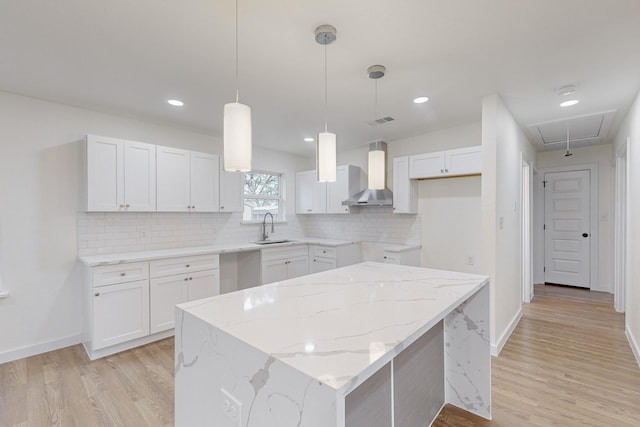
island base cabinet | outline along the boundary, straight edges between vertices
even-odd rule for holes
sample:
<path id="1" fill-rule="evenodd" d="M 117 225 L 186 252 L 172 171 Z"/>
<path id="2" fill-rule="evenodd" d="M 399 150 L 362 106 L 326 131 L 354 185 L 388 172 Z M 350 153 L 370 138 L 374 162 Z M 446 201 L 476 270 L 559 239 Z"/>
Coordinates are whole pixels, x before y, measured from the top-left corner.
<path id="1" fill-rule="evenodd" d="M 111 285 L 96 288 L 93 297 L 93 316 L 92 349 L 97 350 L 149 335 L 149 280 L 141 280 L 123 284 Z"/>
<path id="2" fill-rule="evenodd" d="M 355 389 L 345 397 L 345 427 L 367 426 L 372 427 L 386 427 L 392 425 L 396 427 L 412 427 L 426 424 L 437 416 L 445 401 L 445 393 L 444 384 L 445 374 L 443 350 L 444 346 L 443 321 L 440 322 Z"/>

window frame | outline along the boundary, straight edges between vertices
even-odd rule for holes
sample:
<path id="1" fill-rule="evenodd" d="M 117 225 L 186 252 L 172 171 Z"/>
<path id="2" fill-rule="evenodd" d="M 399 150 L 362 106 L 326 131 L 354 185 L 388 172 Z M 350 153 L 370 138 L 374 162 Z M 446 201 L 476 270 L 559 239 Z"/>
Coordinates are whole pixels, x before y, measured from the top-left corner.
<path id="1" fill-rule="evenodd" d="M 242 224 L 262 224 L 263 219 L 256 220 L 250 219 L 244 219 L 244 212 L 245 200 L 249 199 L 264 200 L 278 200 L 278 218 L 273 222 L 278 223 L 286 223 L 285 194 L 285 172 L 278 172 L 263 170 L 252 170 L 251 172 L 242 172 L 242 201 L 243 211 Z M 279 176 L 278 185 L 278 190 L 279 196 L 257 195 L 253 195 L 245 193 L 246 174 L 258 174 L 275 176 Z"/>

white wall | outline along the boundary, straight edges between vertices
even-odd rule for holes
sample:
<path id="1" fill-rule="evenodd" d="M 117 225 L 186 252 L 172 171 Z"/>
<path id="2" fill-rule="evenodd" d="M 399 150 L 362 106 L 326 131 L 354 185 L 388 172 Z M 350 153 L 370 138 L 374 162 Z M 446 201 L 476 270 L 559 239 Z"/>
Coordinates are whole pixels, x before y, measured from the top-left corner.
<path id="1" fill-rule="evenodd" d="M 481 237 L 481 178 L 477 176 L 430 180 L 419 181 L 419 210 L 422 217 L 422 254 L 421 265 L 424 267 L 473 273 L 480 273 L 480 267 L 477 259 L 482 250 Z M 474 265 L 468 264 L 468 257 L 474 257 Z"/>
<path id="2" fill-rule="evenodd" d="M 81 312 L 81 270 L 77 258 L 76 228 L 79 218 L 92 218 L 87 214 L 79 214 L 82 172 L 81 141 L 87 133 L 117 137 L 219 154 L 222 146 L 218 139 L 191 131 L 155 123 L 114 116 L 0 92 L 0 209 L 2 268 L 2 287 L 10 292 L 9 298 L 0 299 L 0 362 L 8 357 L 18 357 L 36 349 L 42 351 L 78 342 L 82 327 Z M 294 183 L 294 171 L 299 165 L 309 163 L 307 159 L 257 149 L 254 158 L 255 168 L 271 169 L 283 167 L 288 182 Z M 290 202 L 288 210 L 290 219 L 295 222 L 294 205 Z M 126 216 L 113 215 L 116 221 L 126 221 Z M 96 214 L 96 218 L 104 218 L 104 214 Z M 294 194 L 292 184 L 290 194 Z"/>
<path id="3" fill-rule="evenodd" d="M 483 98 L 482 137 L 483 154 L 482 195 L 481 203 L 482 215 L 482 253 L 480 259 L 482 272 L 491 276 L 491 338 L 492 352 L 497 355 L 519 321 L 522 312 L 521 247 L 520 211 L 521 199 L 521 186 L 520 179 L 523 159 L 535 168 L 535 150 L 498 95 L 492 95 Z"/>
<path id="4" fill-rule="evenodd" d="M 550 151 L 538 152 L 536 159 L 537 169 L 541 172 L 540 179 L 536 184 L 540 189 L 543 169 L 576 165 L 598 164 L 598 214 L 599 222 L 593 226 L 598 227 L 598 277 L 592 281 L 592 289 L 598 291 L 613 292 L 613 228 L 614 220 L 613 211 L 614 177 L 613 170 L 614 166 L 613 145 L 609 144 L 570 149 L 573 155 L 569 157 L 564 156 L 565 149 Z M 537 228 L 536 245 L 534 249 L 537 253 L 534 274 L 534 283 L 544 283 L 543 265 L 544 261 L 544 234 L 542 230 Z M 534 202 L 534 214 L 541 218 L 538 223 L 544 224 L 544 192 L 538 192 L 538 197 Z"/>
<path id="5" fill-rule="evenodd" d="M 626 293 L 625 316 L 625 329 L 637 360 L 640 366 L 640 263 L 640 220 L 640 190 L 640 94 L 639 94 L 614 138 L 615 144 L 615 152 L 618 153 L 624 150 L 628 136 L 631 140 L 627 156 L 628 185 L 627 187 L 628 199 L 627 234 Z"/>

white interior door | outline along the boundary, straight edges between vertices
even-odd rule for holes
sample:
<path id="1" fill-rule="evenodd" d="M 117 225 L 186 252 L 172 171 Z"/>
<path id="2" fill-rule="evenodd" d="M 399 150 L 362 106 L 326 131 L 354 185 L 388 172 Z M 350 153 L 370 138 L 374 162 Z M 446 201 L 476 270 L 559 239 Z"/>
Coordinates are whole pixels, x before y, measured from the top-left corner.
<path id="1" fill-rule="evenodd" d="M 545 282 L 550 283 L 591 288 L 590 271 L 591 214 L 590 209 L 590 170 L 585 170 L 574 171 L 545 173 Z"/>

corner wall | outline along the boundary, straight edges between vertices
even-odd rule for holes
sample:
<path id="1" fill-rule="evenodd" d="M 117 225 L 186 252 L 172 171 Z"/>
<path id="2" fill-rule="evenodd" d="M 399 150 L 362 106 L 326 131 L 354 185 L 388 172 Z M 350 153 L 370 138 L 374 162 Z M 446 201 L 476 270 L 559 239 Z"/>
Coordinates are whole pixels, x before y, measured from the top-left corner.
<path id="1" fill-rule="evenodd" d="M 614 138 L 616 154 L 624 151 L 627 138 L 631 138 L 627 155 L 627 196 L 627 251 L 626 274 L 625 331 L 639 365 L 640 365 L 640 265 L 638 261 L 640 257 L 640 196 L 640 146 L 640 92 Z"/>
<path id="2" fill-rule="evenodd" d="M 522 316 L 521 241 L 521 156 L 534 168 L 536 152 L 526 136 L 497 94 L 483 98 L 482 137 L 483 163 L 481 207 L 482 211 L 482 273 L 491 275 L 491 340 L 492 354 L 498 355 L 506 341 Z"/>

